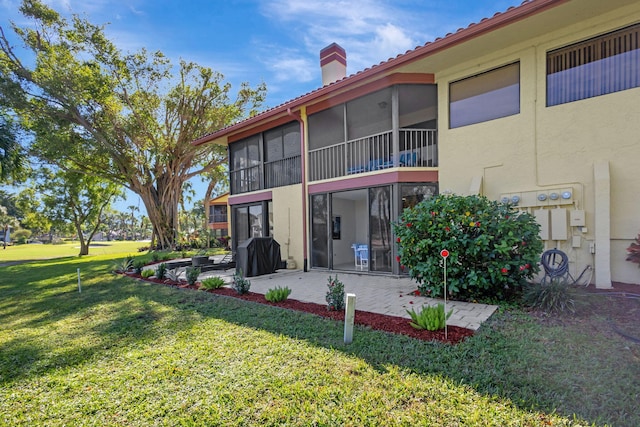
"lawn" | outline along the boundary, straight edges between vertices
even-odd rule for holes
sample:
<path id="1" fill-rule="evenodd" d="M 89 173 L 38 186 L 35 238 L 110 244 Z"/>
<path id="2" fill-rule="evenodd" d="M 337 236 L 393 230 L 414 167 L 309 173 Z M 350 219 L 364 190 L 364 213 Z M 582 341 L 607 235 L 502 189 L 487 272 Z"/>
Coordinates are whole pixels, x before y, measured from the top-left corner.
<path id="1" fill-rule="evenodd" d="M 454 347 L 358 328 L 353 345 L 343 345 L 343 324 L 314 316 L 212 295 L 204 292 L 147 284 L 108 273 L 114 259 L 132 252 L 127 248 L 122 254 L 48 260 L 3 267 L 0 284 L 0 425 L 118 425 L 137 426 L 160 425 L 367 425 L 499 426 L 594 425 L 640 426 L 637 404 L 640 397 L 640 345 L 598 329 L 585 333 L 579 322 L 541 322 L 521 312 L 504 312 L 496 315 L 476 336 Z M 82 274 L 82 293 L 77 290 L 77 268 Z"/>
<path id="2" fill-rule="evenodd" d="M 4 249 L 0 248 L 0 263 L 9 261 L 38 260 L 69 256 L 78 256 L 80 249 L 80 245 L 78 241 L 66 241 L 61 244 L 25 244 L 8 246 Z M 89 256 L 98 255 L 129 253 L 136 256 L 139 247 L 149 246 L 149 242 L 126 241 L 92 242 L 89 251 Z"/>

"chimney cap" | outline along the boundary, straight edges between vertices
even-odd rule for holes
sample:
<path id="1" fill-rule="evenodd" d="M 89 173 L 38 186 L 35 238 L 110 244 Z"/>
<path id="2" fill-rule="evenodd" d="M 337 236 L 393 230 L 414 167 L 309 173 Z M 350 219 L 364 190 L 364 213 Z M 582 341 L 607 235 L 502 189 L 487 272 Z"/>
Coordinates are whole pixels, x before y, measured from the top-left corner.
<path id="1" fill-rule="evenodd" d="M 333 61 L 337 61 L 346 67 L 346 51 L 341 46 L 334 42 L 324 48 L 320 52 L 320 57 L 321 67 Z"/>

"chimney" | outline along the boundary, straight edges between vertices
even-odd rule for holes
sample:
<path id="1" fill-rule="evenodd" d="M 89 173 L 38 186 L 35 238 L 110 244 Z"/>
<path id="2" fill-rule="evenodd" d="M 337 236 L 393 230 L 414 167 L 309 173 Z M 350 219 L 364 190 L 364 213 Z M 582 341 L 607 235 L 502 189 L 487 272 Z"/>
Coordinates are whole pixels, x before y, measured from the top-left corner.
<path id="1" fill-rule="evenodd" d="M 346 53 L 344 49 L 336 43 L 332 43 L 320 51 L 320 62 L 322 73 L 322 84 L 324 86 L 342 79 L 346 77 Z"/>

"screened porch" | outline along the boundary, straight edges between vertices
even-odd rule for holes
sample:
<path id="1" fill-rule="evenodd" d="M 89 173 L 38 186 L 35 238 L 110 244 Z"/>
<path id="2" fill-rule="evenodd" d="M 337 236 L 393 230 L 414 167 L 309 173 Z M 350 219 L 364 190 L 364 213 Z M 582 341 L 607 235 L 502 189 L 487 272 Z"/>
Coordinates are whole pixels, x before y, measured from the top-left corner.
<path id="1" fill-rule="evenodd" d="M 436 167 L 438 163 L 437 136 L 437 97 L 436 86 L 431 84 L 401 84 L 382 89 L 309 115 L 309 181 L 315 181 L 399 167 Z"/>

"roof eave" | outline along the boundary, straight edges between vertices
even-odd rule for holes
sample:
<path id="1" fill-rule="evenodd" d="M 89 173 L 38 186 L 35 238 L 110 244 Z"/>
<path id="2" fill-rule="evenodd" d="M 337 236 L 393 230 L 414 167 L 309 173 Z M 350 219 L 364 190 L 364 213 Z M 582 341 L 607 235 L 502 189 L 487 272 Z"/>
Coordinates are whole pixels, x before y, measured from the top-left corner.
<path id="1" fill-rule="evenodd" d="M 261 122 L 270 120 L 279 115 L 285 114 L 311 102 L 316 99 L 327 96 L 333 92 L 344 90 L 365 80 L 373 80 L 377 77 L 384 76 L 389 70 L 426 57 L 526 18 L 572 0 L 526 0 L 519 6 L 511 7 L 504 12 L 498 12 L 490 18 L 485 18 L 477 23 L 473 23 L 466 27 L 430 42 L 392 58 L 340 80 L 320 88 L 252 117 L 193 141 L 193 145 L 199 145 L 221 139 L 239 130 L 254 126 Z"/>

